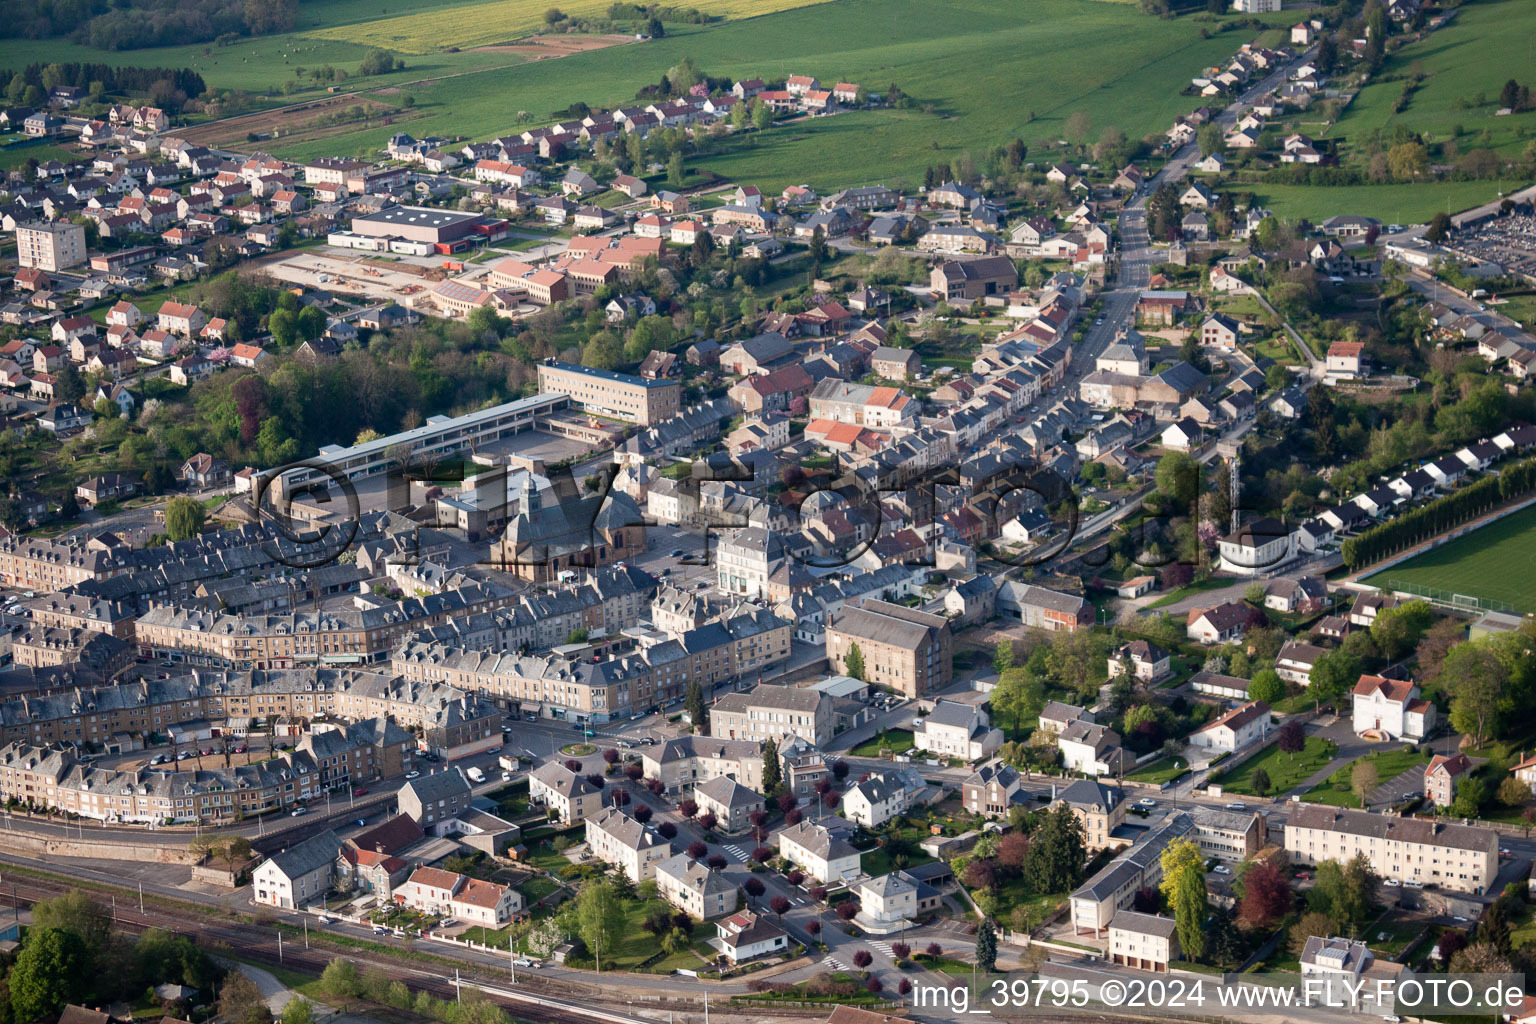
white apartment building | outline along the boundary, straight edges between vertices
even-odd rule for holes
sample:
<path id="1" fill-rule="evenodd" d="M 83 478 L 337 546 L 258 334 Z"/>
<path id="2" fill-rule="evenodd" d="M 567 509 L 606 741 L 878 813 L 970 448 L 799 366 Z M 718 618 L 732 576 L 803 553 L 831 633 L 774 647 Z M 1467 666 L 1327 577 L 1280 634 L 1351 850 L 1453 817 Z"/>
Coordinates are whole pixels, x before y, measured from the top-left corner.
<path id="1" fill-rule="evenodd" d="M 1137 969 L 1162 973 L 1168 971 L 1170 963 L 1177 959 L 1179 949 L 1174 919 L 1166 917 L 1122 910 L 1115 915 L 1109 924 L 1108 951 L 1112 962 Z"/>
<path id="2" fill-rule="evenodd" d="M 780 854 L 821 883 L 828 884 L 856 877 L 861 871 L 861 860 L 859 852 L 842 838 L 835 836 L 826 828 L 809 821 L 803 821 L 783 830 L 778 837 Z"/>
<path id="3" fill-rule="evenodd" d="M 701 920 L 706 920 L 734 912 L 739 902 L 739 887 L 722 875 L 684 853 L 680 853 L 655 864 L 655 874 L 659 895 L 681 911 Z"/>
<path id="4" fill-rule="evenodd" d="M 1382 878 L 1406 883 L 1433 884 L 1458 891 L 1485 893 L 1498 872 L 1498 834 L 1491 830 L 1422 819 L 1382 815 L 1303 803 L 1295 808 L 1285 827 L 1285 849 L 1294 865 L 1315 865 L 1329 859 L 1343 864 L 1362 852 Z"/>
<path id="5" fill-rule="evenodd" d="M 334 831 L 327 830 L 270 857 L 259 865 L 253 873 L 253 897 L 257 903 L 287 909 L 296 909 L 326 893 L 334 873 L 340 842 Z"/>
<path id="6" fill-rule="evenodd" d="M 84 228 L 66 221 L 53 222 L 40 222 L 18 225 L 16 231 L 18 262 L 21 267 L 39 269 L 50 273 L 60 271 L 84 262 L 87 255 Z"/>
<path id="7" fill-rule="evenodd" d="M 673 851 L 670 843 L 649 826 L 644 825 L 617 808 L 608 808 L 586 819 L 586 838 L 591 854 L 606 863 L 616 867 L 637 884 L 655 876 L 657 864 L 672 856 Z"/>

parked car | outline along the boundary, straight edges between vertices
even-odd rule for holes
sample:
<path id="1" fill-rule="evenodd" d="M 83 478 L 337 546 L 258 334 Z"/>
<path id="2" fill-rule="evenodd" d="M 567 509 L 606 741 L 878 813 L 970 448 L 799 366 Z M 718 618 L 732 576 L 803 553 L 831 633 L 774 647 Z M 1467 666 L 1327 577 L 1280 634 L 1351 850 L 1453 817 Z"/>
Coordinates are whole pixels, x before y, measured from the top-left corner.
<path id="1" fill-rule="evenodd" d="M 408 780 L 414 779 L 419 777 L 421 773 L 418 771 L 414 770 L 407 773 L 405 777 Z"/>

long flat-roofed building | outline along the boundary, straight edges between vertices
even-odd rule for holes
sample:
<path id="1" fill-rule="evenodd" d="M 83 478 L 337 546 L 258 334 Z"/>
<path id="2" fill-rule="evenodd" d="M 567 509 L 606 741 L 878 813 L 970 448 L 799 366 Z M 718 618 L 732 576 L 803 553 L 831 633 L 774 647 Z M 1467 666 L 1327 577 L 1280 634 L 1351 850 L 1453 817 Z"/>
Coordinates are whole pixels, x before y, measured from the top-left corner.
<path id="1" fill-rule="evenodd" d="M 550 360 L 538 365 L 539 387 L 541 391 L 567 394 L 572 402 L 587 412 L 609 416 L 645 426 L 651 426 L 677 415 L 680 411 L 681 385 L 674 381 L 650 379 Z"/>
<path id="2" fill-rule="evenodd" d="M 357 234 L 378 237 L 398 237 L 431 244 L 450 242 L 476 233 L 476 228 L 485 223 L 485 219 L 481 214 L 429 208 L 405 206 L 393 206 L 374 213 L 353 217 L 351 230 Z"/>
<path id="3" fill-rule="evenodd" d="M 555 393 L 536 395 L 455 417 L 433 416 L 422 426 L 347 447 L 332 445 L 320 448 L 316 461 L 322 462 L 352 481 L 386 472 L 402 451 L 407 450 L 415 457 L 426 456 L 440 457 L 464 450 L 470 450 L 506 436 L 535 428 L 537 418 L 565 408 L 569 405 L 568 395 Z M 311 481 L 329 479 L 329 475 L 317 467 L 289 471 L 283 475 L 284 485 L 289 488 Z"/>
<path id="4" fill-rule="evenodd" d="M 1330 859 L 1344 864 L 1360 852 L 1366 855 L 1375 871 L 1384 879 L 1438 885 L 1455 890 L 1483 894 L 1493 882 L 1498 872 L 1498 833 L 1488 829 L 1417 818 L 1405 818 L 1339 809 L 1328 805 L 1299 805 L 1287 821 L 1284 832 L 1285 849 L 1293 864 L 1314 865 Z"/>

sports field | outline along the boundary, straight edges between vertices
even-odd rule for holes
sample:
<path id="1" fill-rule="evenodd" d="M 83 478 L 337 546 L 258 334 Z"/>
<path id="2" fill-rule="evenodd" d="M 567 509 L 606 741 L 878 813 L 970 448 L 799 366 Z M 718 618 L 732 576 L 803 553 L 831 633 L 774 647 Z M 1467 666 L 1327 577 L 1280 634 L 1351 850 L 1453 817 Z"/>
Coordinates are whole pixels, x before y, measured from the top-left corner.
<path id="1" fill-rule="evenodd" d="M 1536 506 L 1531 506 L 1412 559 L 1366 578 L 1375 585 L 1410 590 L 1414 587 L 1436 588 L 1449 594 L 1470 596 L 1500 602 L 1522 612 L 1536 612 Z"/>

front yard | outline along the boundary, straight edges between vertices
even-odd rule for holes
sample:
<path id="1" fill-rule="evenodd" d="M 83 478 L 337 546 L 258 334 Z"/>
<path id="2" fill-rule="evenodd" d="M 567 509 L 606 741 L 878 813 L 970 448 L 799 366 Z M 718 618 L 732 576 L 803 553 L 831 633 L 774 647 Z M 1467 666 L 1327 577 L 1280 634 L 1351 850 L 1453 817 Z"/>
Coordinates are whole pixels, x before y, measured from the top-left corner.
<path id="1" fill-rule="evenodd" d="M 851 755 L 862 757 L 880 757 L 882 749 L 888 749 L 893 754 L 905 753 L 913 749 L 913 734 L 910 730 L 898 729 L 889 729 L 857 746 L 850 751 Z"/>
<path id="2" fill-rule="evenodd" d="M 1271 744 L 1261 753 L 1251 758 L 1224 775 L 1219 782 L 1223 793 L 1257 795 L 1252 787 L 1253 776 L 1260 769 L 1264 770 L 1271 783 L 1265 795 L 1281 794 L 1294 788 L 1329 762 L 1336 752 L 1336 745 L 1320 737 L 1308 736 L 1302 751 L 1293 755 L 1280 751 L 1277 743 Z"/>
<path id="3" fill-rule="evenodd" d="M 1152 762 L 1125 777 L 1129 780 L 1155 785 L 1160 785 L 1171 781 L 1187 771 L 1188 763 L 1186 759 L 1165 757 Z"/>
<path id="4" fill-rule="evenodd" d="M 1385 783 L 1406 771 L 1426 765 L 1430 758 L 1413 748 L 1405 751 L 1401 747 L 1387 750 L 1374 751 L 1355 761 L 1340 767 L 1325 780 L 1303 795 L 1304 801 L 1343 807 L 1355 807 L 1360 804 L 1351 787 L 1352 774 L 1356 763 L 1372 763 L 1377 769 L 1377 785 Z"/>

